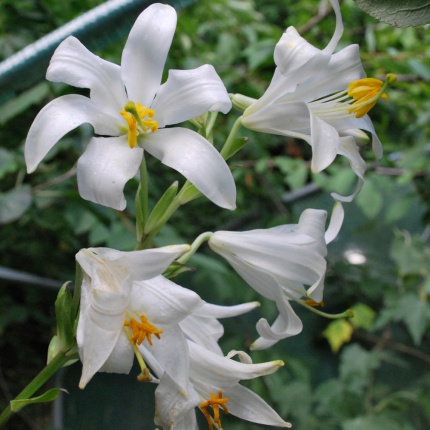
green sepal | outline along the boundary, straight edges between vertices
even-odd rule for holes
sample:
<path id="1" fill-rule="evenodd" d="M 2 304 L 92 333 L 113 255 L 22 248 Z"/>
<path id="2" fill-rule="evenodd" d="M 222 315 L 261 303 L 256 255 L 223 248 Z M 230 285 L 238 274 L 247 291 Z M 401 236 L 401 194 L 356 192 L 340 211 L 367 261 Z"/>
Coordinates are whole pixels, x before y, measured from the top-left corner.
<path id="1" fill-rule="evenodd" d="M 68 394 L 67 390 L 63 389 L 54 388 L 49 390 L 43 394 L 39 396 L 27 399 L 13 400 L 10 403 L 10 407 L 12 412 L 16 413 L 29 404 L 40 403 L 50 402 L 56 399 L 61 392 L 64 392 Z"/>
<path id="2" fill-rule="evenodd" d="M 163 276 L 169 279 L 170 279 L 177 276 L 182 273 L 195 271 L 196 269 L 193 267 L 187 266 L 177 262 L 173 262 L 169 267 L 163 274 Z"/>
<path id="3" fill-rule="evenodd" d="M 144 235 L 146 235 L 157 228 L 160 222 L 164 217 L 165 213 L 177 195 L 178 187 L 178 183 L 176 180 L 165 192 L 153 209 L 146 223 L 144 230 Z"/>
<path id="4" fill-rule="evenodd" d="M 72 295 L 68 286 L 69 282 L 66 282 L 61 288 L 58 294 L 55 304 L 55 309 L 57 321 L 57 333 L 51 340 L 48 350 L 48 363 L 59 353 L 68 351 L 75 343 L 75 314 L 73 311 L 73 300 Z"/>
<path id="5" fill-rule="evenodd" d="M 232 156 L 240 150 L 249 142 L 249 138 L 247 137 L 238 137 L 240 138 L 235 138 L 228 151 L 226 154 L 223 154 L 225 160 L 226 160 Z"/>

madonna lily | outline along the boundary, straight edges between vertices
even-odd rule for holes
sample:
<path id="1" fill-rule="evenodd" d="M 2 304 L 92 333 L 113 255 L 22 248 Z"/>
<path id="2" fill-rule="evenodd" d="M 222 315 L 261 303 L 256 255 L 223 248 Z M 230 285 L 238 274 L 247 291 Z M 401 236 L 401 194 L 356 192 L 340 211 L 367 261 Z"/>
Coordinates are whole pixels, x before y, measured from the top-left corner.
<path id="1" fill-rule="evenodd" d="M 97 137 L 92 138 L 78 162 L 77 171 L 79 192 L 83 198 L 121 211 L 127 205 L 122 191 L 126 182 L 137 174 L 145 150 L 166 165 L 180 172 L 202 193 L 220 207 L 235 209 L 235 185 L 229 168 L 212 144 L 196 132 L 180 127 L 166 127 L 197 117 L 209 111 L 229 112 L 231 105 L 229 96 L 221 80 L 211 65 L 205 65 L 193 70 L 171 70 L 165 83 L 161 85 L 163 69 L 176 26 L 176 12 L 170 5 L 152 4 L 138 18 L 129 35 L 122 55 L 121 66 L 106 61 L 91 53 L 75 37 L 69 37 L 61 43 L 53 55 L 47 73 L 47 79 L 56 82 L 63 82 L 77 87 L 90 89 L 90 98 L 79 95 L 68 95 L 57 98 L 42 109 L 31 126 L 25 145 L 25 156 L 28 172 L 33 172 L 52 147 L 68 132 L 84 123 L 91 124 Z"/>
<path id="2" fill-rule="evenodd" d="M 274 58 L 277 67 L 269 87 L 260 99 L 255 100 L 239 95 L 234 96 L 233 103 L 238 107 L 244 109 L 242 125 L 252 130 L 304 139 L 312 148 L 312 156 L 311 167 L 314 172 L 320 172 L 329 166 L 339 154 L 346 157 L 359 181 L 356 191 L 350 196 L 344 197 L 334 194 L 335 198 L 342 201 L 351 201 L 360 190 L 363 184 L 366 165 L 360 154 L 357 144 L 365 135 L 361 130 L 371 133 L 373 150 L 377 158 L 382 157 L 382 147 L 367 113 L 380 97 L 384 97 L 385 88 L 394 79 L 393 75 L 389 75 L 386 83 L 370 78 L 363 79 L 365 75 L 360 59 L 358 45 L 350 45 L 336 53 L 333 53 L 343 32 L 342 18 L 337 0 L 330 0 L 336 15 L 336 28 L 330 43 L 322 50 L 316 48 L 299 35 L 294 27 L 288 28 L 275 47 Z M 359 86 L 361 91 L 356 91 Z"/>
<path id="3" fill-rule="evenodd" d="M 240 380 L 248 380 L 273 373 L 284 364 L 279 360 L 257 364 L 253 364 L 251 358 L 243 352 L 232 351 L 225 358 L 222 354 L 211 351 L 196 343 L 189 340 L 188 344 L 190 352 L 190 382 L 201 400 L 197 405 L 203 413 L 209 426 L 209 430 L 213 430 L 215 423 L 218 428 L 222 428 L 221 414 L 231 414 L 251 422 L 285 428 L 291 427 L 290 423 L 286 422 L 259 396 L 249 389 L 239 384 Z M 168 423 L 160 423 L 164 429 L 181 430 L 198 430 L 195 411 L 191 409 L 179 420 L 170 427 Z M 232 359 L 235 355 L 239 356 L 240 362 Z"/>
<path id="4" fill-rule="evenodd" d="M 209 245 L 213 251 L 224 257 L 247 283 L 260 294 L 268 299 L 276 302 L 280 314 L 271 327 L 265 318 L 257 322 L 257 330 L 261 337 L 252 345 L 252 349 L 261 349 L 269 347 L 281 339 L 298 334 L 302 329 L 302 322 L 294 312 L 289 301 L 294 300 L 300 301 L 303 296 L 317 303 L 322 302 L 326 267 L 327 244 L 336 237 L 343 221 L 343 209 L 341 204 L 336 204 L 329 227 L 325 233 L 326 211 L 307 208 L 300 217 L 298 224 L 284 225 L 264 230 L 256 230 L 240 232 L 217 231 L 210 238 Z"/>
<path id="5" fill-rule="evenodd" d="M 181 333 L 178 323 L 204 303 L 196 294 L 173 283 L 160 275 L 172 261 L 188 249 L 184 244 L 156 249 L 128 252 L 122 252 L 104 248 L 93 248 L 80 250 L 76 258 L 84 273 L 81 291 L 81 304 L 77 332 L 77 341 L 83 369 L 79 386 L 83 389 L 96 372 L 128 373 L 132 366 L 134 354 L 140 361 L 143 379 L 150 379 L 149 372 L 146 367 L 138 347 L 146 348 L 151 359 L 155 356 L 162 363 L 171 355 L 178 354 L 177 359 L 169 365 L 165 364 L 166 370 L 182 376 L 177 380 L 181 387 L 180 381 L 188 376 L 188 350 L 185 337 Z"/>

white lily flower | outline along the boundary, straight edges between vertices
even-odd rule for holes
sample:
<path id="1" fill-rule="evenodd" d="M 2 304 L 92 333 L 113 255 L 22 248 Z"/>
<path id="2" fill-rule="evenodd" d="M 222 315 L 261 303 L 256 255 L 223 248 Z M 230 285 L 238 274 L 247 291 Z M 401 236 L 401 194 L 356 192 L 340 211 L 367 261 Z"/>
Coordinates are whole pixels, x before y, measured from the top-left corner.
<path id="1" fill-rule="evenodd" d="M 344 214 L 341 204 L 336 204 L 329 227 L 325 233 L 326 211 L 307 208 L 302 214 L 298 224 L 284 225 L 268 229 L 239 232 L 217 231 L 210 238 L 209 245 L 213 251 L 224 257 L 244 280 L 257 292 L 268 299 L 276 302 L 280 314 L 271 327 L 265 318 L 257 322 L 257 330 L 261 337 L 252 345 L 252 349 L 263 349 L 275 344 L 278 340 L 298 334 L 302 329 L 302 323 L 291 307 L 289 300 L 299 300 L 304 296 L 318 303 L 322 301 L 326 266 L 327 244 L 335 238 L 341 226 Z"/>
<path id="2" fill-rule="evenodd" d="M 175 284 L 160 275 L 173 260 L 189 249 L 188 245 L 177 245 L 156 249 L 127 252 L 122 252 L 104 248 L 93 248 L 80 250 L 76 258 L 82 269 L 84 274 L 81 290 L 81 305 L 77 331 L 77 341 L 83 369 L 79 386 L 83 389 L 96 372 L 128 373 L 132 366 L 134 356 L 140 347 L 144 353 L 135 355 L 146 359 L 146 350 L 151 361 L 154 359 L 163 364 L 165 370 L 175 375 L 178 386 L 183 390 L 187 383 L 189 363 L 186 339 L 179 327 L 178 323 L 204 303 L 198 295 Z M 143 376 L 150 379 L 148 370 L 143 366 Z M 174 361 L 168 358 L 177 355 Z"/>
<path id="3" fill-rule="evenodd" d="M 322 50 L 316 48 L 301 37 L 294 27 L 289 27 L 275 47 L 274 58 L 277 67 L 270 85 L 261 98 L 256 101 L 240 95 L 233 96 L 233 103 L 244 110 L 241 124 L 252 130 L 274 134 L 295 137 L 305 140 L 312 148 L 312 156 L 311 167 L 314 172 L 320 172 L 329 166 L 339 154 L 346 157 L 359 180 L 357 189 L 351 196 L 343 197 L 333 193 L 333 197 L 342 201 L 351 201 L 362 188 L 366 165 L 359 152 L 356 137 L 358 130 L 364 130 L 371 133 L 373 150 L 377 158 L 382 157 L 382 146 L 367 113 L 379 97 L 386 97 L 384 91 L 389 82 L 393 82 L 393 75 L 389 76 L 386 83 L 372 78 L 362 79 L 365 75 L 360 59 L 358 45 L 351 45 L 333 54 L 337 44 L 343 32 L 343 26 L 338 0 L 330 0 L 336 15 L 336 28 L 330 43 Z M 355 89 L 360 86 L 361 92 Z"/>
<path id="4" fill-rule="evenodd" d="M 188 344 L 190 352 L 190 381 L 193 387 L 200 397 L 199 408 L 205 416 L 210 430 L 214 428 L 213 423 L 222 428 L 220 412 L 229 413 L 245 420 L 259 424 L 269 425 L 277 427 L 287 428 L 292 427 L 290 423 L 284 421 L 262 398 L 249 389 L 239 384 L 239 380 L 247 380 L 270 374 L 278 370 L 284 363 L 278 360 L 253 365 L 251 358 L 243 352 L 232 351 L 225 357 L 221 354 L 211 351 L 196 343 L 189 340 Z M 189 410 L 182 419 L 173 425 L 172 430 L 191 430 L 198 429 L 194 410 Z M 235 355 L 239 356 L 240 362 L 232 359 Z M 212 408 L 213 418 L 210 413 Z"/>
<path id="5" fill-rule="evenodd" d="M 152 4 L 138 18 L 129 35 L 122 55 L 121 66 L 106 61 L 91 53 L 75 37 L 69 37 L 60 44 L 53 56 L 47 72 L 47 79 L 56 82 L 63 82 L 77 87 L 90 89 L 90 98 L 79 95 L 68 95 L 57 98 L 42 109 L 31 126 L 25 146 L 25 156 L 28 172 L 33 172 L 52 147 L 68 132 L 84 123 L 91 124 L 97 137 L 92 138 L 78 162 L 78 185 L 81 196 L 85 199 L 121 210 L 126 206 L 123 190 L 125 183 L 137 173 L 145 150 L 165 164 L 181 173 L 207 197 L 219 206 L 234 210 L 236 193 L 234 181 L 226 163 L 210 142 L 195 132 L 185 128 L 164 128 L 193 118 L 210 111 L 228 112 L 231 107 L 229 96 L 221 80 L 212 66 L 205 65 L 193 70 L 171 70 L 166 82 L 161 85 L 163 69 L 176 26 L 177 15 L 173 7 L 161 4 Z"/>

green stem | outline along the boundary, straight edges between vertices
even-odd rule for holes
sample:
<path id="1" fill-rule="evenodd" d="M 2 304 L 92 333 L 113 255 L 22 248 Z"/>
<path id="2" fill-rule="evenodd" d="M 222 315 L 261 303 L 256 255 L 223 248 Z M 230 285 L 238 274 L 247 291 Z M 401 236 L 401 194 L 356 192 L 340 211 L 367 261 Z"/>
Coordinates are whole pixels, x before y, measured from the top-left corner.
<path id="1" fill-rule="evenodd" d="M 63 352 L 54 357 L 40 373 L 17 395 L 14 400 L 21 400 L 28 399 L 43 385 L 53 376 L 55 372 L 59 369 L 67 362 L 72 358 L 66 354 L 68 353 Z M 15 413 L 11 411 L 10 403 L 5 409 L 0 416 L 0 427 L 2 427 L 11 417 Z"/>
<path id="2" fill-rule="evenodd" d="M 140 190 L 139 197 L 142 217 L 143 227 L 145 224 L 147 219 L 148 213 L 148 175 L 145 157 L 143 157 L 140 168 Z"/>
<path id="3" fill-rule="evenodd" d="M 284 293 L 290 301 L 291 300 L 292 300 L 309 310 L 316 314 L 329 319 L 354 318 L 354 312 L 350 309 L 338 314 L 329 314 L 321 311 L 312 306 L 308 305 L 305 301 L 298 299 L 290 295 L 285 291 L 284 292 Z"/>
<path id="4" fill-rule="evenodd" d="M 177 261 L 177 262 L 181 264 L 185 264 L 195 253 L 198 249 L 204 242 L 209 240 L 213 234 L 213 232 L 206 232 L 201 234 L 200 234 L 194 241 L 191 246 L 191 249 L 186 253 L 181 256 Z"/>
<path id="5" fill-rule="evenodd" d="M 229 154 L 237 134 L 242 126 L 242 116 L 241 116 L 236 119 L 236 120 L 224 145 L 220 153 L 223 157 L 225 160 L 229 158 Z"/>

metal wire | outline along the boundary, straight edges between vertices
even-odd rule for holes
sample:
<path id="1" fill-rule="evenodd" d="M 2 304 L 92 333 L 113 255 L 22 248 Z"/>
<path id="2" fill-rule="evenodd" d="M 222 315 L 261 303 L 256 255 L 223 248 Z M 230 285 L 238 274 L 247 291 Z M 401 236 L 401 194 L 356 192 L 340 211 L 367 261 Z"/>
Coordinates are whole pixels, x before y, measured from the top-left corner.
<path id="1" fill-rule="evenodd" d="M 106 45 L 126 35 L 140 12 L 150 4 L 154 2 L 153 0 L 109 0 L 82 15 L 56 30 L 43 37 L 0 63 L 0 104 L 13 97 L 18 93 L 30 88 L 44 79 L 50 58 L 60 42 L 70 35 L 74 35 L 89 47 Z M 196 1 L 194 0 L 169 0 L 165 2 L 178 9 Z"/>

